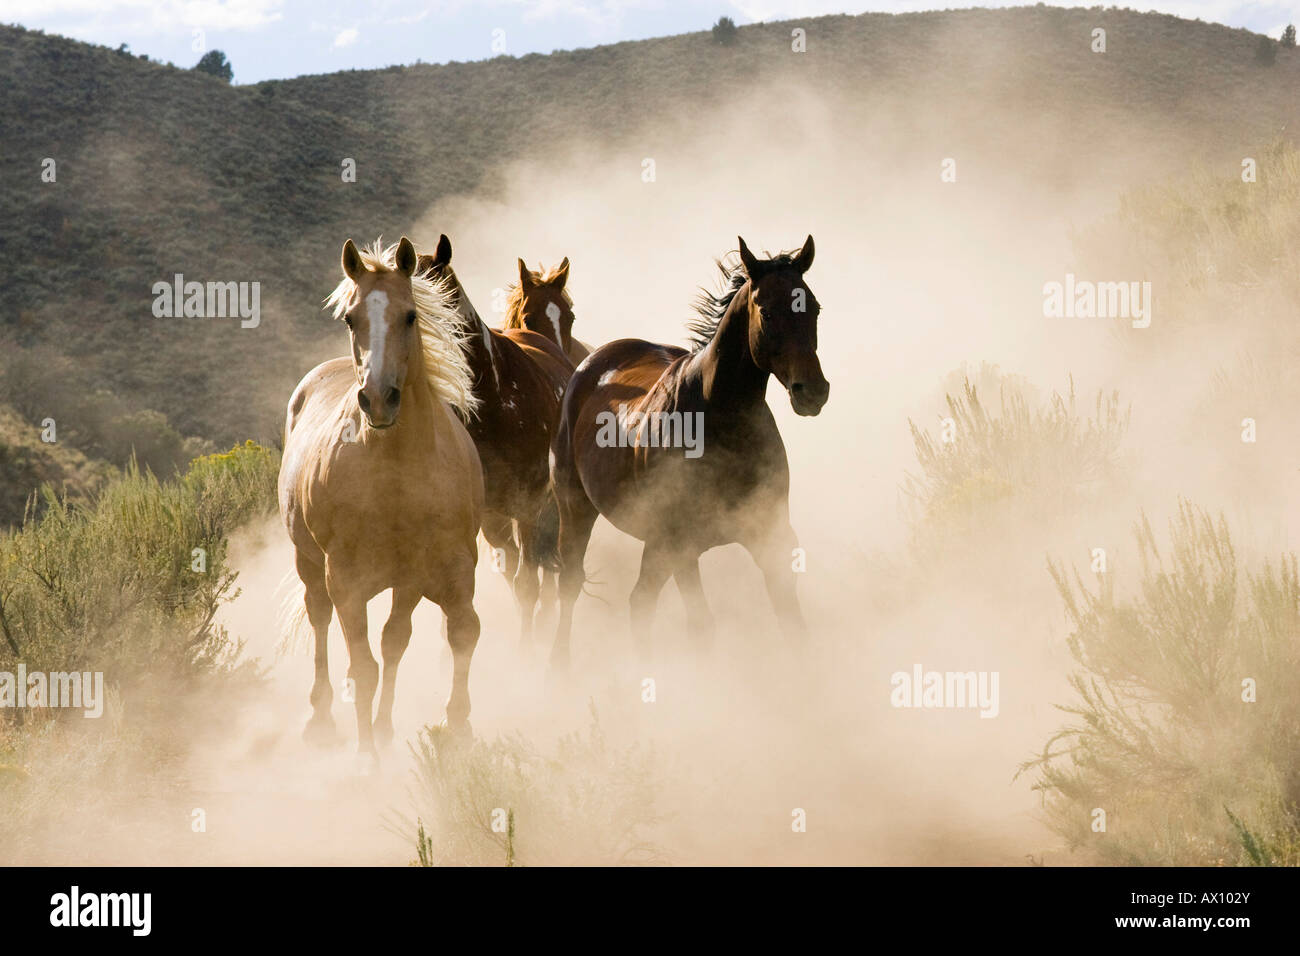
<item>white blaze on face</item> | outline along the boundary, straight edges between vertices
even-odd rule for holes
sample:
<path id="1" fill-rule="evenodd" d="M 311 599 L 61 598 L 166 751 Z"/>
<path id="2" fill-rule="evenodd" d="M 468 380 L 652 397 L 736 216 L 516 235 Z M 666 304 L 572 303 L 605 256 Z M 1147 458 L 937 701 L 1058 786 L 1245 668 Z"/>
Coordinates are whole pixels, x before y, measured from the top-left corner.
<path id="1" fill-rule="evenodd" d="M 557 344 L 563 345 L 559 321 L 562 313 L 558 305 L 554 301 L 547 304 L 545 312 L 547 316 L 551 321 L 555 332 Z"/>
<path id="2" fill-rule="evenodd" d="M 385 337 L 384 318 L 388 304 L 388 297 L 385 291 L 375 290 L 366 295 L 365 302 L 369 325 L 369 339 L 370 349 L 367 372 L 368 376 L 379 374 L 382 369 L 383 359 L 383 349 Z"/>

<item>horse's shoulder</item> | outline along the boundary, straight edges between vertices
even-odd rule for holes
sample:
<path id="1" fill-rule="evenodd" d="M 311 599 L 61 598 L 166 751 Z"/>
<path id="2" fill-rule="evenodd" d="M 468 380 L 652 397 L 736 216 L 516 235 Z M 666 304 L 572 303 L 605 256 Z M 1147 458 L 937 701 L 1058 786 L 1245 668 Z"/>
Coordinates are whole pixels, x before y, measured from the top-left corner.
<path id="1" fill-rule="evenodd" d="M 298 430 L 304 419 L 315 419 L 331 413 L 355 379 L 351 358 L 343 357 L 323 362 L 308 372 L 298 384 L 289 400 L 286 427 L 287 434 Z"/>
<path id="2" fill-rule="evenodd" d="M 297 402 L 305 401 L 318 392 L 352 376 L 353 365 L 350 357 L 338 357 L 321 363 L 308 372 L 300 381 L 295 389 L 290 401 L 291 408 Z"/>

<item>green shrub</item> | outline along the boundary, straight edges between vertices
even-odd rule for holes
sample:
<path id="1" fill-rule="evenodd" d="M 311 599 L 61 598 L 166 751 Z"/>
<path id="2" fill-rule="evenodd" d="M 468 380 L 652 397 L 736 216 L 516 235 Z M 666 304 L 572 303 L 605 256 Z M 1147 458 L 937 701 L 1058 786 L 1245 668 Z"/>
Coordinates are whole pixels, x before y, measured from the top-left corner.
<path id="1" fill-rule="evenodd" d="M 968 534 L 1002 515 L 1001 503 L 1014 500 L 1020 513 L 1031 513 L 1041 506 L 1059 510 L 1088 491 L 1113 479 L 1121 466 L 1120 450 L 1129 422 L 1129 411 L 1121 408 L 1117 393 L 1097 395 L 1094 418 L 1085 420 L 1078 413 L 1072 378 L 1067 397 L 1054 393 L 1046 404 L 1036 401 L 1024 380 L 992 371 L 1001 393 L 998 410 L 989 410 L 968 377 L 963 376 L 960 393 L 944 395 L 953 431 L 951 442 L 932 435 L 908 419 L 920 472 L 906 475 L 903 489 L 910 503 L 915 530 L 922 541 L 948 540 Z"/>
<path id="2" fill-rule="evenodd" d="M 193 68 L 195 71 L 211 75 L 230 83 L 233 79 L 233 68 L 222 51 L 213 49 L 205 53 Z"/>
<path id="3" fill-rule="evenodd" d="M 1272 66 L 1276 60 L 1278 44 L 1266 35 L 1261 35 L 1256 45 L 1255 54 L 1255 60 L 1257 64 L 1264 66 Z"/>
<path id="4" fill-rule="evenodd" d="M 730 17 L 722 16 L 712 28 L 712 36 L 715 42 L 725 45 L 731 45 L 735 43 L 738 35 L 738 29 L 734 21 Z"/>
<path id="5" fill-rule="evenodd" d="M 1036 773 L 1050 825 L 1074 847 L 1087 846 L 1108 862 L 1147 865 L 1203 865 L 1229 863 L 1300 863 L 1300 582 L 1293 553 L 1242 574 L 1226 523 L 1183 501 L 1170 525 L 1170 548 L 1162 555 L 1145 514 L 1136 529 L 1141 565 L 1136 596 L 1117 599 L 1111 574 L 1103 575 L 1095 591 L 1057 564 L 1049 564 L 1072 628 L 1069 644 L 1077 668 L 1070 680 L 1079 700 L 1062 709 L 1076 721 L 1052 736 L 1039 756 L 1020 767 Z M 1092 832 L 1093 811 L 1106 811 L 1106 833 Z M 1257 702 L 1245 701 L 1247 681 L 1254 681 Z"/>
<path id="6" fill-rule="evenodd" d="M 0 669 L 10 670 L 21 659 L 30 671 L 103 670 L 106 682 L 128 685 L 147 677 L 175 678 L 233 665 L 238 648 L 214 619 L 219 606 L 234 595 L 235 574 L 225 563 L 228 536 L 240 525 L 274 507 L 277 459 L 274 453 L 250 442 L 225 454 L 197 458 L 183 477 L 165 483 L 133 466 L 89 499 L 73 501 L 47 486 L 42 490 L 45 512 L 0 540 Z"/>

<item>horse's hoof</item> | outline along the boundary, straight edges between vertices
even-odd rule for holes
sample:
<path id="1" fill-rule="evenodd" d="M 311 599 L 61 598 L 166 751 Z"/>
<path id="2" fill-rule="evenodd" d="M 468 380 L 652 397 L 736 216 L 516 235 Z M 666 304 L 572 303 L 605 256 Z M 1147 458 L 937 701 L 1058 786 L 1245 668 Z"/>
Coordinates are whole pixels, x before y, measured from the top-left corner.
<path id="1" fill-rule="evenodd" d="M 302 735 L 304 741 L 309 745 L 317 747 L 329 747 L 335 745 L 341 740 L 330 717 L 320 718 L 312 717 L 305 726 Z"/>
<path id="2" fill-rule="evenodd" d="M 362 751 L 357 753 L 356 758 L 356 774 L 360 777 L 370 777 L 378 775 L 379 771 L 379 759 L 377 753 L 370 751 Z"/>
<path id="3" fill-rule="evenodd" d="M 473 737 L 472 725 L 468 719 L 462 719 L 457 722 L 453 722 L 449 719 L 444 719 L 440 726 L 449 732 L 454 742 L 458 744 L 472 743 Z"/>

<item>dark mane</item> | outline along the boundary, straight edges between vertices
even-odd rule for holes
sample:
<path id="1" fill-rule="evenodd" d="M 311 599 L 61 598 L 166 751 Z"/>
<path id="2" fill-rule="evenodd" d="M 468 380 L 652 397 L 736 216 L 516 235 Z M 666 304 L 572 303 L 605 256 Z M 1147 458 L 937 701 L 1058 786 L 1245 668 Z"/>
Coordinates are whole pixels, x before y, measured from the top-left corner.
<path id="1" fill-rule="evenodd" d="M 701 286 L 692 305 L 699 316 L 687 323 L 688 337 L 692 353 L 700 351 L 713 339 L 721 320 L 737 294 L 749 279 L 740 263 L 738 251 L 714 261 L 721 276 L 721 289 L 715 293 Z M 795 265 L 796 251 L 782 251 L 764 262 L 775 268 Z"/>

